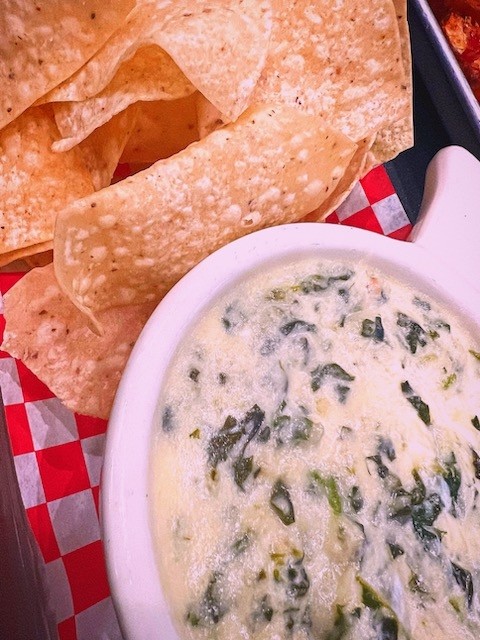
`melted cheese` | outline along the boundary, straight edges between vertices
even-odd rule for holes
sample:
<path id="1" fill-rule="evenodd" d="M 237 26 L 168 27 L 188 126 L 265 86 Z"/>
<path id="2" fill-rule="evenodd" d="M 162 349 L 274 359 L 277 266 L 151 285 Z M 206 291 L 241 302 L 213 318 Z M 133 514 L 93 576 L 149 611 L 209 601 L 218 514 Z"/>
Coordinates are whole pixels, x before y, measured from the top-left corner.
<path id="1" fill-rule="evenodd" d="M 174 360 L 161 400 L 153 454 L 154 533 L 162 582 L 181 638 L 190 639 L 219 638 L 364 640 L 480 638 L 480 524 L 478 491 L 480 487 L 480 354 L 474 339 L 449 312 L 424 295 L 364 265 L 337 264 L 309 259 L 250 278 L 212 307 L 185 342 Z"/>

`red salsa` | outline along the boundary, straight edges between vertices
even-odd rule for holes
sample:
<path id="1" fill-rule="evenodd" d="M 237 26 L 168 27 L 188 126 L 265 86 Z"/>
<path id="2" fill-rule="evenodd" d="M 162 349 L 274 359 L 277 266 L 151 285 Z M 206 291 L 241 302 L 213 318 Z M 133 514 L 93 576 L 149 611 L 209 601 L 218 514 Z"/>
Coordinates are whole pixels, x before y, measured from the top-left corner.
<path id="1" fill-rule="evenodd" d="M 429 0 L 432 9 L 441 26 L 462 69 L 477 99 L 480 100 L 480 0 Z"/>

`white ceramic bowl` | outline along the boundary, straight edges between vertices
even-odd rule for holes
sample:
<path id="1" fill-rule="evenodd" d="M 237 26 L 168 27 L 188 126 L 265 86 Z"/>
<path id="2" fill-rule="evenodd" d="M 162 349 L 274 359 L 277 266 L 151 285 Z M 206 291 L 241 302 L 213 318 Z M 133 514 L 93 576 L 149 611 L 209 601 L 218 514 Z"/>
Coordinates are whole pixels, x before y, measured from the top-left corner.
<path id="1" fill-rule="evenodd" d="M 463 316 L 467 325 L 478 333 L 480 325 L 480 204 L 480 164 L 462 148 L 450 147 L 438 153 L 429 168 L 421 217 L 409 242 L 400 242 L 370 232 L 338 225 L 303 224 L 285 225 L 254 233 L 217 251 L 188 273 L 161 302 L 144 329 L 132 353 L 121 382 L 109 423 L 101 490 L 101 513 L 108 573 L 114 602 L 126 640 L 176 640 L 177 636 L 170 620 L 157 569 L 150 526 L 151 512 L 149 478 L 150 454 L 157 404 L 164 378 L 176 349 L 200 313 L 237 281 L 254 270 L 260 270 L 280 261 L 291 260 L 313 253 L 327 257 L 362 258 L 447 304 Z"/>

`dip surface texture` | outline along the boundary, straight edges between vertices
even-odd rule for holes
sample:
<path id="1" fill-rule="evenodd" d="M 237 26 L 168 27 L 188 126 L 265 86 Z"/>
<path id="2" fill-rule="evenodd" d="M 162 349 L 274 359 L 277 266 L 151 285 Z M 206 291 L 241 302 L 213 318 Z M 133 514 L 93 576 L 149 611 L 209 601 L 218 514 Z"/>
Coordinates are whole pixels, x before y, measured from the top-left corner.
<path id="1" fill-rule="evenodd" d="M 478 342 L 459 324 L 458 319 L 428 297 L 365 265 L 308 258 L 249 277 L 210 308 L 182 345 L 173 362 L 161 399 L 152 460 L 153 527 L 162 582 L 180 637 L 188 639 L 311 639 L 317 640 L 474 639 L 480 638 L 480 353 Z"/>

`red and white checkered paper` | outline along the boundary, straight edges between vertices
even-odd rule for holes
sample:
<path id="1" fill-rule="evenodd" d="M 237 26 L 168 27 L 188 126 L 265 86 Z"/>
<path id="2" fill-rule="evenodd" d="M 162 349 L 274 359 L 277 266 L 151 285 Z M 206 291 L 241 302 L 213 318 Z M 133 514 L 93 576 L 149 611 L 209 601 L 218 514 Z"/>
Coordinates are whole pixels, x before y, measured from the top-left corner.
<path id="1" fill-rule="evenodd" d="M 105 421 L 71 413 L 21 362 L 0 351 L 0 383 L 19 484 L 27 515 L 45 561 L 49 604 L 56 615 L 60 640 L 121 640 L 121 634 L 109 592 L 99 522 L 99 485 L 107 425 Z M 346 201 L 328 218 L 328 222 L 365 228 L 401 240 L 406 239 L 411 229 L 409 221 L 385 169 L 380 167 L 370 172 L 354 189 Z M 0 291 L 2 295 L 21 278 L 21 274 L 0 273 Z M 0 332 L 3 332 L 3 316 L 1 316 Z"/>

